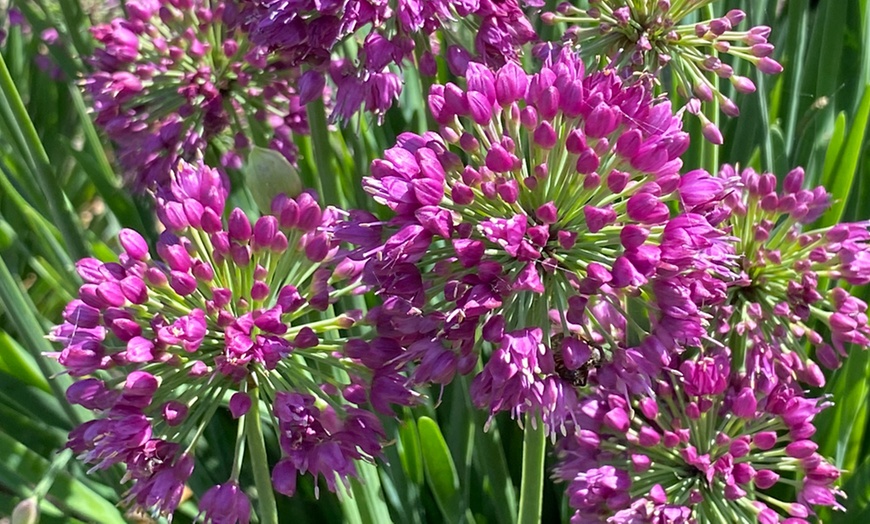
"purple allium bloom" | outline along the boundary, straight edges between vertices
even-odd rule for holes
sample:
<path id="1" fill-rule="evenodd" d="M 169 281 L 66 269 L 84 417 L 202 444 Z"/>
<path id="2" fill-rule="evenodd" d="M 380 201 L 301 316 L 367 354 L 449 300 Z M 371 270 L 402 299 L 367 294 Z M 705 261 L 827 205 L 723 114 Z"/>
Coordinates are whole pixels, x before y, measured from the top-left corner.
<path id="1" fill-rule="evenodd" d="M 250 520 L 251 508 L 248 498 L 236 482 L 228 482 L 210 488 L 202 497 L 199 504 L 201 518 L 203 523 L 220 524 L 248 524 Z"/>
<path id="2" fill-rule="evenodd" d="M 573 432 L 559 443 L 560 461 L 554 476 L 568 483 L 569 502 L 576 511 L 571 523 L 712 522 L 779 522 L 791 516 L 803 518 L 813 513 L 813 506 L 829 506 L 842 509 L 837 499 L 844 494 L 834 485 L 841 472 L 816 453 L 817 445 L 808 439 L 814 433 L 813 418 L 829 403 L 806 397 L 791 384 L 764 381 L 733 371 L 729 365 L 730 356 L 725 348 L 717 348 L 676 363 L 654 382 L 651 392 L 628 400 L 601 388 L 581 400 Z M 773 488 L 781 481 L 795 483 L 789 478 L 797 471 L 797 500 L 779 500 Z"/>
<path id="3" fill-rule="evenodd" d="M 738 174 L 733 167 L 725 165 L 714 180 L 702 173 L 697 181 L 687 174 L 680 189 L 683 204 L 688 211 L 704 214 L 709 220 L 734 238 L 733 253 L 722 259 L 737 276 L 728 282 L 727 300 L 715 309 L 720 333 L 735 332 L 748 338 L 746 364 L 750 370 L 772 359 L 792 370 L 798 379 L 816 386 L 823 385 L 824 375 L 805 352 L 806 342 L 815 348 L 815 361 L 829 368 L 837 367 L 851 345 L 866 349 L 870 344 L 867 304 L 842 287 L 826 288 L 819 281 L 838 282 L 849 285 L 863 285 L 870 282 L 870 232 L 866 223 L 843 223 L 824 228 L 815 228 L 811 225 L 830 207 L 830 197 L 822 186 L 812 190 L 803 188 L 804 172 L 799 168 L 789 173 L 778 191 L 776 177 L 769 173 L 759 174 L 748 167 Z M 830 339 L 814 329 L 816 321 L 826 326 Z M 723 190 L 727 194 L 722 200 L 713 194 Z"/>
<path id="4" fill-rule="evenodd" d="M 653 0 L 639 2 L 626 0 L 599 0 L 586 9 L 575 6 L 576 2 L 560 2 L 557 12 L 544 13 L 542 19 L 547 23 L 565 23 L 569 26 L 562 39 L 592 53 L 606 55 L 610 60 L 609 66 L 621 71 L 655 73 L 668 66 L 674 70 L 678 94 L 687 99 L 692 99 L 697 103 L 689 105 L 690 111 L 701 118 L 705 138 L 714 143 L 721 143 L 721 134 L 713 123 L 697 110 L 699 104 L 717 99 L 727 116 L 738 116 L 739 110 L 735 103 L 718 90 L 711 80 L 715 75 L 731 82 L 738 93 L 752 93 L 757 88 L 749 78 L 734 74 L 734 69 L 717 56 L 727 54 L 750 63 L 766 74 L 779 74 L 783 67 L 770 57 L 774 46 L 767 41 L 771 28 L 758 26 L 742 32 L 735 29 L 745 18 L 745 12 L 735 9 L 721 17 L 690 24 L 679 24 L 685 18 L 708 4 L 712 1 L 676 2 Z"/>
<path id="5" fill-rule="evenodd" d="M 373 2 L 365 0 L 345 0 L 330 2 L 259 0 L 244 0 L 239 7 L 238 19 L 254 43 L 277 51 L 293 65 L 306 64 L 311 67 L 303 78 L 306 88 L 303 104 L 321 96 L 327 75 L 337 89 L 333 118 L 347 120 L 364 107 L 381 118 L 401 92 L 402 80 L 395 70 L 414 58 L 416 46 L 421 43 L 427 47 L 418 51 L 420 72 L 431 71 L 431 52 L 439 52 L 434 32 L 444 28 L 447 32 L 462 24 L 473 25 L 475 33 L 474 48 L 478 61 L 501 66 L 505 60 L 518 58 L 521 46 L 538 38 L 518 0 L 486 0 L 471 2 L 464 0 L 401 0 L 394 2 Z M 447 55 L 462 56 L 462 60 L 449 60 L 456 74 L 463 75 L 471 55 L 465 50 L 451 45 Z M 359 56 L 343 56 L 340 43 L 358 36 Z M 540 2 L 521 2 L 539 8 Z"/>
<path id="6" fill-rule="evenodd" d="M 349 488 L 348 478 L 356 475 L 354 460 L 365 459 L 380 453 L 381 445 L 385 435 L 376 416 L 371 412 L 355 408 L 346 408 L 346 416 L 339 418 L 331 406 L 319 407 L 315 405 L 315 397 L 307 394 L 279 392 L 276 397 L 273 410 L 278 422 L 281 449 L 285 456 L 274 468 L 272 476 L 276 490 L 288 496 L 294 496 L 297 474 L 309 473 L 314 477 L 322 476 L 329 489 L 335 492 L 337 477 Z"/>
<path id="7" fill-rule="evenodd" d="M 410 361 L 419 362 L 411 378 L 417 383 L 449 381 L 455 372 L 470 373 L 482 349 L 492 347 L 493 356 L 474 384 L 474 402 L 495 411 L 525 411 L 517 406 L 527 401 L 532 415 L 547 413 L 544 421 L 551 432 L 560 429 L 575 395 L 572 385 L 585 381 L 585 360 L 625 355 L 626 365 L 654 375 L 680 343 L 697 343 L 705 332 L 698 304 L 706 294 L 724 294 L 724 285 L 710 277 L 710 290 L 688 275 L 709 270 L 701 255 L 725 240 L 700 214 L 685 214 L 673 220 L 666 202 L 677 198 L 682 155 L 689 141 L 669 103 L 653 100 L 648 88 L 638 83 L 627 86 L 611 70 L 587 75 L 578 57 L 567 50 L 546 62 L 541 72 L 529 76 L 513 62 L 493 71 L 473 62 L 468 66 L 465 89 L 454 84 L 432 86 L 429 105 L 442 133 L 401 134 L 397 144 L 372 164 L 372 175 L 364 179 L 365 190 L 396 213 L 385 244 L 363 248 L 375 254 L 366 267 L 365 279 L 387 298 L 383 307 L 370 313 L 382 336 L 398 342 L 407 351 L 391 353 L 375 364 L 395 369 Z M 583 343 L 586 359 L 564 358 L 562 346 Z M 646 340 L 660 352 L 623 351 Z M 474 337 L 478 327 L 482 327 L 486 345 Z M 523 366 L 521 378 L 510 374 Z"/>
<path id="8" fill-rule="evenodd" d="M 51 330 L 51 338 L 63 347 L 53 355 L 76 380 L 66 393 L 69 401 L 94 411 L 98 417 L 71 431 L 68 446 L 96 469 L 124 463 L 132 483 L 129 501 L 170 515 L 178 505 L 182 488 L 195 465 L 189 453 L 216 408 L 226 406 L 235 419 L 261 415 L 263 410 L 275 411 L 285 457 L 282 463 L 293 464 L 293 473 L 324 476 L 330 489 L 356 472 L 354 461 L 379 456 L 383 431 L 378 420 L 365 406 L 383 406 L 377 380 L 348 349 L 355 346 L 346 331 L 360 319 L 355 311 L 334 315 L 329 307 L 341 295 L 362 291 L 360 262 L 350 261 L 341 240 L 348 228 L 337 220 L 345 213 L 335 208 L 321 208 L 312 194 L 305 192 L 294 199 L 280 194 L 273 203 L 273 213 L 252 221 L 238 208 L 223 219 L 227 189 L 216 169 L 180 161 L 169 184 L 157 194 L 158 216 L 165 228 L 155 247 L 159 259 L 152 259 L 144 239 L 136 231 L 124 230 L 118 237 L 124 250 L 117 263 L 83 259 L 76 265 L 83 282 L 79 296 L 64 309 L 64 323 Z M 202 498 L 205 519 L 217 522 L 248 522 L 247 500 L 238 487 L 238 467 L 234 476 Z M 287 493 L 287 466 L 283 466 L 276 490 Z M 251 383 L 259 384 L 260 392 L 254 397 Z M 235 520 L 218 520 L 224 514 L 235 515 Z M 341 373 L 322 373 L 324 365 Z"/>
<path id="9" fill-rule="evenodd" d="M 180 158 L 191 162 L 209 146 L 216 146 L 226 167 L 240 168 L 250 141 L 257 137 L 294 162 L 296 153 L 292 135 L 308 133 L 307 119 L 293 86 L 298 71 L 262 48 L 238 41 L 234 27 L 227 19 L 232 3 L 220 2 L 157 0 L 135 0 L 127 3 L 129 17 L 94 26 L 91 31 L 99 45 L 90 60 L 94 70 L 84 80 L 85 89 L 92 99 L 96 122 L 116 145 L 118 160 L 125 169 L 128 183 L 137 191 L 168 183 L 168 174 Z"/>

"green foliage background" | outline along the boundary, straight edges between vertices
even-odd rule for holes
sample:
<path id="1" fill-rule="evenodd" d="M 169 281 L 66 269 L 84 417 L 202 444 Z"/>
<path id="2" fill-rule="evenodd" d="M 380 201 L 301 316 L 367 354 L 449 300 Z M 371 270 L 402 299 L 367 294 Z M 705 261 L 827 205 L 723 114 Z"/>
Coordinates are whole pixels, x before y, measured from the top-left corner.
<path id="1" fill-rule="evenodd" d="M 78 83 L 92 45 L 88 31 L 94 6 L 83 6 L 76 0 L 21 0 L 12 3 L 23 11 L 33 29 L 28 34 L 13 26 L 0 50 L 0 384 L 0 515 L 9 515 L 22 499 L 37 494 L 44 523 L 77 522 L 111 523 L 133 521 L 118 504 L 125 494 L 119 469 L 89 473 L 63 447 L 67 432 L 88 414 L 67 404 L 63 393 L 69 381 L 43 353 L 54 350 L 44 335 L 79 288 L 73 261 L 85 255 L 111 261 L 115 256 L 114 234 L 123 226 L 156 235 L 148 203 L 125 192 L 119 185 L 111 149 L 92 124 Z M 821 221 L 870 220 L 870 156 L 866 134 L 870 109 L 870 0 L 721 0 L 712 7 L 717 14 L 738 6 L 746 11 L 750 23 L 771 25 L 776 57 L 786 69 L 779 77 L 761 77 L 746 69 L 737 72 L 755 78 L 760 92 L 736 98 L 743 116 L 721 121 L 725 144 L 718 153 L 719 160 L 773 171 L 781 177 L 795 165 L 806 165 L 809 181 L 826 186 L 838 203 Z M 322 488 L 318 501 L 312 481 L 301 482 L 297 498 L 279 498 L 279 512 L 285 522 L 391 522 L 413 524 L 425 522 L 515 522 L 523 436 L 512 420 L 498 418 L 485 433 L 486 416 L 471 409 L 466 382 L 461 379 L 444 391 L 433 391 L 427 404 L 401 413 L 402 423 L 390 425 L 386 462 L 362 468 L 363 483 L 351 483 L 352 496 L 337 497 Z M 426 130 L 425 84 L 408 68 L 401 103 L 389 113 L 382 127 L 364 117 L 342 130 L 315 129 L 314 137 L 300 139 L 300 166 L 305 185 L 320 189 L 334 204 L 373 208 L 361 191 L 360 180 L 371 160 L 392 144 L 398 132 Z M 847 514 L 823 515 L 828 523 L 861 523 L 870 518 L 870 437 L 867 402 L 870 391 L 870 353 L 855 350 L 842 368 L 831 374 L 824 392 L 833 394 L 837 404 L 818 419 L 820 452 L 844 470 Z M 217 416 L 197 454 L 199 464 L 191 480 L 192 498 L 181 507 L 175 522 L 191 522 L 196 515 L 195 496 L 227 477 L 235 428 L 228 414 Z M 544 496 L 544 522 L 566 521 L 570 514 L 560 486 L 547 483 Z M 685 158 L 688 168 L 710 164 L 712 150 L 702 141 L 697 121 L 687 121 L 696 138 Z M 48 53 L 62 71 L 62 80 L 53 79 L 35 65 L 36 56 Z M 58 28 L 61 44 L 46 48 L 37 36 L 47 27 Z M 234 204 L 252 208 L 243 180 L 235 180 Z M 870 300 L 869 289 L 856 289 L 857 296 Z M 546 37 L 559 29 L 543 28 Z"/>

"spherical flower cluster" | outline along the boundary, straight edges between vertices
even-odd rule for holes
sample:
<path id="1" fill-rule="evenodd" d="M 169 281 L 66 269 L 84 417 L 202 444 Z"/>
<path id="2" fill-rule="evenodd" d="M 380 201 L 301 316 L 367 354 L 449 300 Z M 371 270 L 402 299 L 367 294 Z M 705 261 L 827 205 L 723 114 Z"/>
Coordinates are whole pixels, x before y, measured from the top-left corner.
<path id="1" fill-rule="evenodd" d="M 536 34 L 521 8 L 519 0 L 485 0 L 478 2 L 454 0 L 400 0 L 388 2 L 372 2 L 365 0 L 346 0 L 335 2 L 245 0 L 240 7 L 240 21 L 247 28 L 253 43 L 277 50 L 293 64 L 308 64 L 310 68 L 299 82 L 304 104 L 321 96 L 327 75 L 337 88 L 334 117 L 348 119 L 363 107 L 382 117 L 402 91 L 402 81 L 394 68 L 413 56 L 418 44 L 428 47 L 418 51 L 418 66 L 422 74 L 434 75 L 437 67 L 432 52 L 439 49 L 427 37 L 444 26 L 453 27 L 448 30 L 452 35 L 458 25 L 464 25 L 475 31 L 474 48 L 482 62 L 502 65 L 506 59 L 517 58 L 521 46 L 535 39 Z M 470 58 L 468 51 L 458 46 L 450 46 L 451 64 L 459 64 L 458 75 Z M 341 56 L 341 43 L 360 34 L 359 56 Z M 543 2 L 526 0 L 525 4 L 539 7 Z"/>
<path id="2" fill-rule="evenodd" d="M 606 359 L 630 347 L 643 346 L 627 355 L 635 367 L 653 374 L 668 361 L 671 348 L 699 339 L 705 332 L 697 304 L 725 290 L 715 278 L 686 280 L 688 274 L 707 272 L 707 260 L 699 256 L 724 238 L 700 215 L 690 213 L 673 218 L 666 202 L 672 198 L 708 199 L 722 190 L 714 177 L 690 185 L 681 184 L 679 158 L 689 142 L 668 102 L 654 100 L 643 84 L 626 85 L 610 71 L 586 75 L 578 57 L 567 50 L 547 61 L 540 72 L 530 76 L 511 62 L 494 72 L 479 64 L 469 64 L 466 89 L 453 84 L 433 86 L 429 99 L 431 112 L 442 127 L 441 134 L 401 134 L 397 145 L 373 163 L 371 176 L 364 179 L 365 190 L 396 212 L 387 242 L 367 247 L 378 254 L 368 263 L 365 277 L 387 300 L 372 316 L 381 334 L 407 348 L 406 354 L 382 362 L 390 367 L 419 361 L 411 377 L 417 383 L 449 381 L 455 372 L 469 373 L 482 347 L 475 334 L 482 327 L 482 339 L 497 348 L 473 386 L 473 398 L 480 407 L 541 415 L 550 431 L 560 428 L 577 393 L 571 383 L 581 381 L 579 370 L 595 353 Z M 696 284 L 709 281 L 709 289 Z"/>
<path id="3" fill-rule="evenodd" d="M 251 141 L 275 149 L 292 161 L 297 153 L 292 135 L 308 133 L 307 121 L 294 87 L 296 71 L 263 49 L 237 37 L 234 28 L 224 21 L 233 3 L 196 0 L 135 0 L 126 3 L 128 16 L 91 28 L 98 45 L 90 61 L 93 69 L 83 83 L 92 99 L 96 122 L 116 145 L 118 159 L 135 191 L 169 182 L 167 176 L 179 158 L 191 161 L 209 146 L 215 147 L 227 167 L 238 168 Z"/>
<path id="4" fill-rule="evenodd" d="M 155 246 L 160 260 L 151 259 L 144 237 L 125 228 L 118 237 L 124 250 L 117 263 L 83 259 L 76 266 L 84 282 L 78 296 L 64 311 L 65 322 L 54 329 L 50 337 L 64 346 L 54 356 L 76 380 L 66 393 L 69 401 L 94 411 L 98 417 L 71 431 L 69 446 L 97 469 L 123 463 L 132 482 L 129 501 L 170 514 L 178 504 L 183 486 L 195 466 L 191 452 L 216 411 L 226 404 L 234 418 L 263 416 L 275 423 L 284 457 L 273 470 L 273 486 L 279 493 L 294 494 L 297 474 L 322 475 L 331 490 L 337 480 L 356 475 L 353 461 L 378 456 L 383 432 L 376 416 L 361 406 L 368 404 L 371 375 L 359 361 L 344 354 L 349 329 L 360 317 L 353 310 L 334 315 L 330 307 L 339 297 L 358 292 L 361 265 L 346 258 L 340 243 L 339 210 L 321 208 L 310 193 L 274 199 L 273 214 L 252 221 L 238 208 L 222 219 L 227 191 L 220 175 L 209 167 L 180 162 L 169 185 L 157 194 L 159 216 L 166 229 Z M 201 509 L 207 520 L 218 522 L 247 522 L 248 502 L 237 483 L 243 448 L 238 445 L 231 479 L 203 495 Z M 231 504 L 236 520 L 219 520 Z"/>
<path id="5" fill-rule="evenodd" d="M 777 364 L 793 371 L 799 379 L 816 386 L 823 384 L 825 378 L 805 350 L 807 343 L 814 348 L 815 361 L 829 368 L 836 368 L 850 344 L 866 349 L 870 344 L 867 304 L 842 287 L 828 289 L 827 282 L 843 282 L 850 285 L 870 284 L 870 233 L 866 223 L 843 223 L 821 229 L 811 226 L 830 206 L 830 197 L 823 187 L 803 189 L 804 173 L 800 167 L 787 174 L 779 191 L 776 177 L 770 173 L 759 174 L 749 167 L 739 172 L 726 164 L 716 176 L 723 186 L 724 199 L 713 202 L 696 202 L 684 203 L 689 210 L 703 215 L 733 238 L 733 262 L 736 278 L 729 284 L 726 302 L 716 308 L 719 334 L 734 333 L 744 341 L 736 358 L 744 359 L 748 371 Z M 822 335 L 830 332 L 830 339 Z"/>
<path id="6" fill-rule="evenodd" d="M 726 55 L 749 62 L 766 74 L 779 74 L 783 67 L 771 57 L 775 47 L 767 41 L 771 28 L 764 26 L 754 27 L 747 31 L 735 30 L 747 16 L 742 10 L 731 10 L 724 16 L 695 23 L 680 25 L 680 21 L 713 1 L 707 0 L 686 2 L 663 0 L 593 0 L 586 10 L 575 6 L 575 2 L 561 2 L 556 12 L 545 13 L 543 20 L 550 23 L 565 22 L 571 26 L 565 34 L 564 39 L 581 46 L 581 51 L 586 56 L 604 55 L 610 62 L 610 66 L 618 69 L 657 74 L 664 66 L 671 66 L 677 90 L 685 98 L 695 98 L 703 102 L 719 100 L 723 112 L 730 116 L 738 116 L 738 107 L 718 89 L 711 80 L 712 75 L 729 80 L 739 93 L 753 93 L 756 88 L 750 79 L 734 74 L 734 69 L 719 57 Z M 721 144 L 721 135 L 711 129 L 707 137 Z M 707 128 L 712 124 L 704 115 L 696 112 Z"/>
<path id="7" fill-rule="evenodd" d="M 761 382 L 731 370 L 728 350 L 716 348 L 677 363 L 662 375 L 648 395 L 628 399 L 602 389 L 583 399 L 574 432 L 559 443 L 561 461 L 555 472 L 557 478 L 570 483 L 567 489 L 570 505 L 576 510 L 571 523 L 579 523 L 714 522 L 807 523 L 814 506 L 830 506 L 841 509 L 837 497 L 843 494 L 833 485 L 841 473 L 816 452 L 818 446 L 809 439 L 814 433 L 813 418 L 829 403 L 803 396 L 800 391 L 785 383 Z M 776 488 L 780 484 L 797 485 L 797 500 L 782 500 Z"/>

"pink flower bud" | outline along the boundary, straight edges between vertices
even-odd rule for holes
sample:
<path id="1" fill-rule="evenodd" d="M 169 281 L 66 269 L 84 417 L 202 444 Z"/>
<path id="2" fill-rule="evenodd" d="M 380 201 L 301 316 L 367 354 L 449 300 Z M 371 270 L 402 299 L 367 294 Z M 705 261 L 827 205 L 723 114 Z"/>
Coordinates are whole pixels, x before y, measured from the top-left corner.
<path id="1" fill-rule="evenodd" d="M 135 260 L 146 261 L 149 257 L 149 252 L 147 243 L 143 237 L 137 232 L 131 229 L 124 228 L 120 231 L 118 236 L 120 244 L 128 255 Z"/>
<path id="2" fill-rule="evenodd" d="M 492 145 L 492 148 L 488 151 L 485 162 L 486 162 L 486 167 L 498 173 L 503 173 L 510 172 L 513 168 L 514 164 L 513 155 L 504 149 L 501 144 L 496 143 Z"/>
<path id="3" fill-rule="evenodd" d="M 234 419 L 237 419 L 246 414 L 247 414 L 251 407 L 252 401 L 248 394 L 243 392 L 236 392 L 231 396 L 229 403 L 229 407 L 231 414 Z"/>
<path id="4" fill-rule="evenodd" d="M 495 87 L 497 102 L 504 107 L 520 100 L 525 96 L 529 81 L 528 76 L 518 64 L 512 61 L 508 61 L 496 74 Z"/>
<path id="5" fill-rule="evenodd" d="M 763 470 L 765 469 L 756 472 L 754 480 L 755 486 L 762 490 L 772 488 L 779 480 L 780 476 L 775 472 L 771 470 Z"/>
<path id="6" fill-rule="evenodd" d="M 776 432 L 769 431 L 767 432 L 762 432 L 758 433 L 753 436 L 753 444 L 760 450 L 764 451 L 772 449 L 775 445 L 777 441 L 777 436 Z"/>
<path id="7" fill-rule="evenodd" d="M 536 213 L 536 217 L 544 224 L 554 224 L 558 219 L 558 211 L 553 202 L 551 201 L 544 204 L 537 208 Z"/>
<path id="8" fill-rule="evenodd" d="M 809 440 L 798 440 L 800 441 L 793 442 L 787 445 L 785 449 L 787 455 L 791 457 L 801 459 L 810 457 L 818 448 L 817 444 Z"/>
<path id="9" fill-rule="evenodd" d="M 252 237 L 252 228 L 249 220 L 243 211 L 239 208 L 235 208 L 230 215 L 228 223 L 228 231 L 230 239 L 239 242 L 246 242 Z"/>
<path id="10" fill-rule="evenodd" d="M 754 391 L 750 388 L 744 386 L 740 391 L 734 400 L 732 410 L 736 416 L 746 419 L 754 419 L 756 415 L 757 403 Z"/>
<path id="11" fill-rule="evenodd" d="M 161 411 L 163 418 L 170 427 L 176 426 L 182 423 L 186 417 L 188 412 L 188 407 L 184 404 L 175 400 L 166 402 L 162 407 Z"/>
<path id="12" fill-rule="evenodd" d="M 294 346 L 301 349 L 313 348 L 319 344 L 319 339 L 316 333 L 311 328 L 306 326 L 301 329 L 293 340 Z"/>
<path id="13" fill-rule="evenodd" d="M 582 209 L 590 232 L 595 233 L 614 222 L 617 216 L 615 211 L 609 206 L 602 208 L 587 205 Z"/>
<path id="14" fill-rule="evenodd" d="M 768 57 L 762 57 L 758 62 L 757 67 L 762 73 L 774 75 L 781 73 L 783 69 L 782 65 L 772 59 Z"/>
<path id="15" fill-rule="evenodd" d="M 670 215 L 669 208 L 655 196 L 649 193 L 638 193 L 631 196 L 626 205 L 626 210 L 628 215 L 631 219 L 644 224 L 659 224 L 664 222 Z"/>
<path id="16" fill-rule="evenodd" d="M 553 148 L 557 141 L 557 135 L 550 122 L 544 121 L 534 130 L 533 138 L 536 145 L 548 150 Z"/>
<path id="17" fill-rule="evenodd" d="M 628 415 L 624 409 L 618 408 L 614 408 L 606 413 L 604 416 L 604 424 L 609 427 L 619 432 L 624 433 L 628 431 L 630 423 Z"/>

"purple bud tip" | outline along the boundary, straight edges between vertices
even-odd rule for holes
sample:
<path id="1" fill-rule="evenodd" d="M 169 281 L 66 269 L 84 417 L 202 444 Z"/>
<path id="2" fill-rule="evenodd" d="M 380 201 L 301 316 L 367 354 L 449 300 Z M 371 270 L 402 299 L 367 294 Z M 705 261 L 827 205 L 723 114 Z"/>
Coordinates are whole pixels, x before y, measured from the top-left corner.
<path id="1" fill-rule="evenodd" d="M 252 235 L 252 228 L 249 220 L 243 211 L 239 208 L 235 208 L 230 215 L 228 223 L 228 232 L 231 239 L 236 241 L 243 242 L 248 241 Z"/>
<path id="2" fill-rule="evenodd" d="M 726 13 L 726 17 L 731 23 L 732 27 L 736 27 L 745 19 L 746 15 L 744 11 L 737 9 L 732 9 Z"/>
<path id="3" fill-rule="evenodd" d="M 703 124 L 702 129 L 702 133 L 706 140 L 710 142 L 715 145 L 722 145 L 724 141 L 722 134 L 718 127 L 710 121 L 708 121 Z"/>
<path id="4" fill-rule="evenodd" d="M 487 167 L 493 171 L 500 173 L 508 172 L 513 169 L 514 163 L 512 156 L 506 149 L 499 144 L 495 143 L 487 154 L 485 161 Z"/>
<path id="5" fill-rule="evenodd" d="M 162 408 L 162 414 L 164 419 L 171 428 L 182 423 L 186 417 L 188 412 L 188 407 L 183 403 L 176 401 L 169 401 L 164 404 Z"/>
<path id="6" fill-rule="evenodd" d="M 555 223 L 558 219 L 558 211 L 556 207 L 552 201 L 549 202 L 539 207 L 536 211 L 536 215 L 539 220 L 544 224 L 551 224 Z"/>
<path id="7" fill-rule="evenodd" d="M 788 173 L 785 178 L 783 184 L 783 188 L 786 193 L 798 193 L 803 187 L 805 175 L 804 169 L 799 166 Z"/>
<path id="8" fill-rule="evenodd" d="M 764 57 L 759 60 L 757 66 L 762 73 L 774 75 L 781 73 L 783 70 L 783 66 L 776 61 L 768 57 Z"/>
<path id="9" fill-rule="evenodd" d="M 131 229 L 124 228 L 120 231 L 118 236 L 120 244 L 128 255 L 133 259 L 143 261 L 147 260 L 149 255 L 147 242 L 145 240 L 139 233 Z"/>
<path id="10" fill-rule="evenodd" d="M 246 414 L 251 409 L 252 401 L 248 394 L 243 392 L 236 392 L 231 398 L 229 402 L 229 408 L 234 419 L 237 419 Z"/>
<path id="11" fill-rule="evenodd" d="M 737 75 L 733 75 L 730 79 L 736 90 L 741 93 L 746 94 L 750 94 L 756 92 L 756 87 L 754 83 L 749 78 Z"/>

